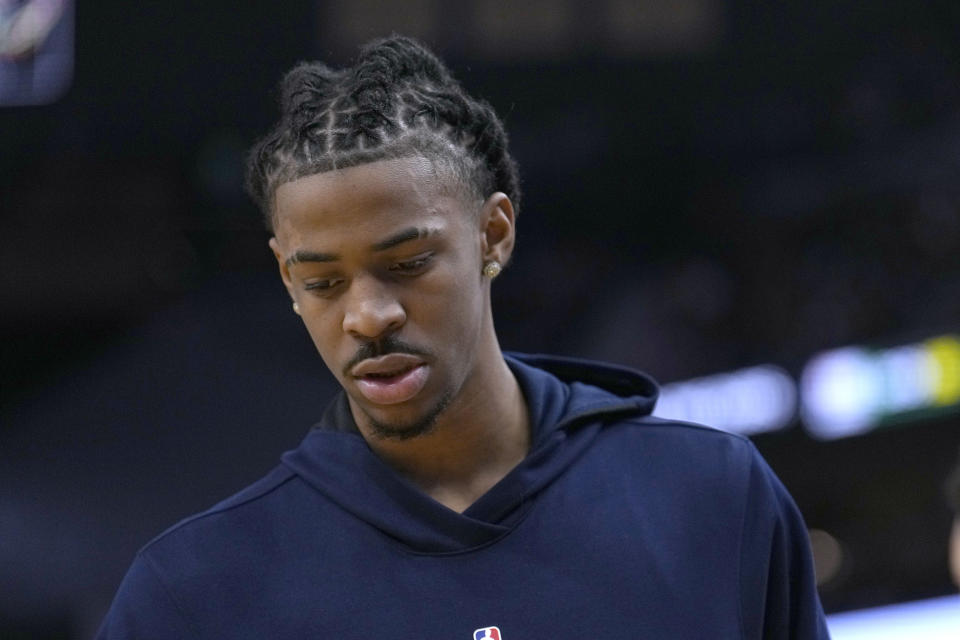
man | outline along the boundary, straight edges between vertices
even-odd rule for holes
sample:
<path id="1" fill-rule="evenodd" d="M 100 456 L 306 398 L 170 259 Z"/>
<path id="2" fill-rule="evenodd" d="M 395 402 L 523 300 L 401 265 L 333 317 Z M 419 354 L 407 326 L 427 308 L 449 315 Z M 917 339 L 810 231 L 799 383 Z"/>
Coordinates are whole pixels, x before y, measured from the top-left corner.
<path id="1" fill-rule="evenodd" d="M 827 638 L 802 521 L 789 496 L 746 439 L 709 429 L 650 418 L 657 388 L 645 375 L 615 366 L 540 356 L 504 355 L 498 346 L 490 305 L 490 285 L 512 254 L 519 193 L 516 171 L 501 124 L 489 106 L 468 96 L 433 55 L 413 40 L 396 37 L 365 46 L 355 66 L 338 72 L 319 64 L 301 64 L 284 78 L 281 121 L 251 152 L 248 183 L 274 234 L 269 242 L 294 308 L 343 391 L 302 443 L 268 476 L 232 498 L 168 530 L 139 552 L 100 631 L 101 638 L 477 638 Z"/>

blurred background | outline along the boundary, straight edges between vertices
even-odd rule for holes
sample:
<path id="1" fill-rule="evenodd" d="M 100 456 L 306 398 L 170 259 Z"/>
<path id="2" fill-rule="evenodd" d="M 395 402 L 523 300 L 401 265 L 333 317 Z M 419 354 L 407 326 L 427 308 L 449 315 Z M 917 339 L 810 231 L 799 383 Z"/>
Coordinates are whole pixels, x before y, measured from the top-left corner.
<path id="1" fill-rule="evenodd" d="M 229 495 L 269 470 L 283 451 L 297 445 L 335 389 L 280 285 L 259 214 L 241 191 L 245 151 L 275 120 L 276 85 L 282 72 L 303 58 L 347 65 L 362 41 L 394 31 L 420 37 L 446 60 L 471 93 L 486 97 L 505 120 L 524 182 L 516 258 L 494 288 L 498 329 L 504 348 L 606 359 L 638 367 L 666 384 L 658 414 L 701 421 L 749 435 L 796 498 L 810 528 L 823 603 L 830 614 L 916 601 L 960 607 L 946 562 L 952 515 L 941 488 L 960 448 L 960 5 L 952 2 L 677 0 L 492 0 L 376 2 L 372 0 L 294 0 L 278 3 L 4 0 L 0 2 L 0 394 L 0 638 L 82 638 L 92 636 L 136 550 L 168 525 Z"/>

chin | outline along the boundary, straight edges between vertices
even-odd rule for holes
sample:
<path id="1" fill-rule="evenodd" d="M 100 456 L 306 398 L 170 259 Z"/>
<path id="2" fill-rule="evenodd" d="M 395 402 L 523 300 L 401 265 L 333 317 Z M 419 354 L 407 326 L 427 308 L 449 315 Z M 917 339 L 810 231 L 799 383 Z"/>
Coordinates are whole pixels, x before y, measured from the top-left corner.
<path id="1" fill-rule="evenodd" d="M 368 411 L 364 411 L 368 417 L 373 436 L 379 439 L 385 439 L 403 441 L 427 435 L 433 431 L 440 416 L 450 403 L 452 396 L 448 392 L 440 398 L 431 409 L 415 418 L 406 420 L 389 420 L 385 418 L 379 418 Z"/>

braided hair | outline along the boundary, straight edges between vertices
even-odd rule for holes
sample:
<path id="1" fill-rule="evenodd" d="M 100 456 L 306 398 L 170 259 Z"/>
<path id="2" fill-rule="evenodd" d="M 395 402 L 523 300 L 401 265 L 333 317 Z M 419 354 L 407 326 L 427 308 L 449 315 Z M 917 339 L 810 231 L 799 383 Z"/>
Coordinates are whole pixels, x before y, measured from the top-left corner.
<path id="1" fill-rule="evenodd" d="M 281 118 L 274 128 L 253 146 L 247 161 L 246 189 L 264 213 L 268 228 L 273 229 L 273 197 L 278 186 L 301 177 L 386 159 L 420 156 L 430 159 L 438 170 L 447 172 L 470 199 L 481 201 L 497 190 L 505 193 L 518 209 L 520 196 L 516 164 L 509 152 L 506 131 L 489 103 L 469 97 L 442 62 L 422 44 L 408 37 L 394 36 L 365 45 L 354 67 L 335 71 L 321 62 L 302 62 L 287 73 L 281 83 Z"/>

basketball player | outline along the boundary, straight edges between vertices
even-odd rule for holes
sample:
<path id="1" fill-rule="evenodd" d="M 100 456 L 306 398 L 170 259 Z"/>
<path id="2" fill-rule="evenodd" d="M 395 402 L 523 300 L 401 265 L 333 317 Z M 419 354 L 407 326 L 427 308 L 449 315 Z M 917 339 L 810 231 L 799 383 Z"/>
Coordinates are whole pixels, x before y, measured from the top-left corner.
<path id="1" fill-rule="evenodd" d="M 139 551 L 102 626 L 99 638 L 443 638 L 497 637 L 506 640 L 553 638 L 751 638 L 828 638 L 817 595 L 805 527 L 793 501 L 747 439 L 700 426 L 651 418 L 657 387 L 646 375 L 611 364 L 501 352 L 494 327 L 490 293 L 513 251 L 520 200 L 517 171 L 503 126 L 489 105 L 468 95 L 434 54 L 412 39 L 393 37 L 366 45 L 352 68 L 334 70 L 320 63 L 300 64 L 283 78 L 280 120 L 249 154 L 248 185 L 273 234 L 269 243 L 292 305 L 342 390 L 300 445 L 260 481 L 214 507 L 171 528 Z M 583 225 L 599 223 L 592 211 Z"/>

